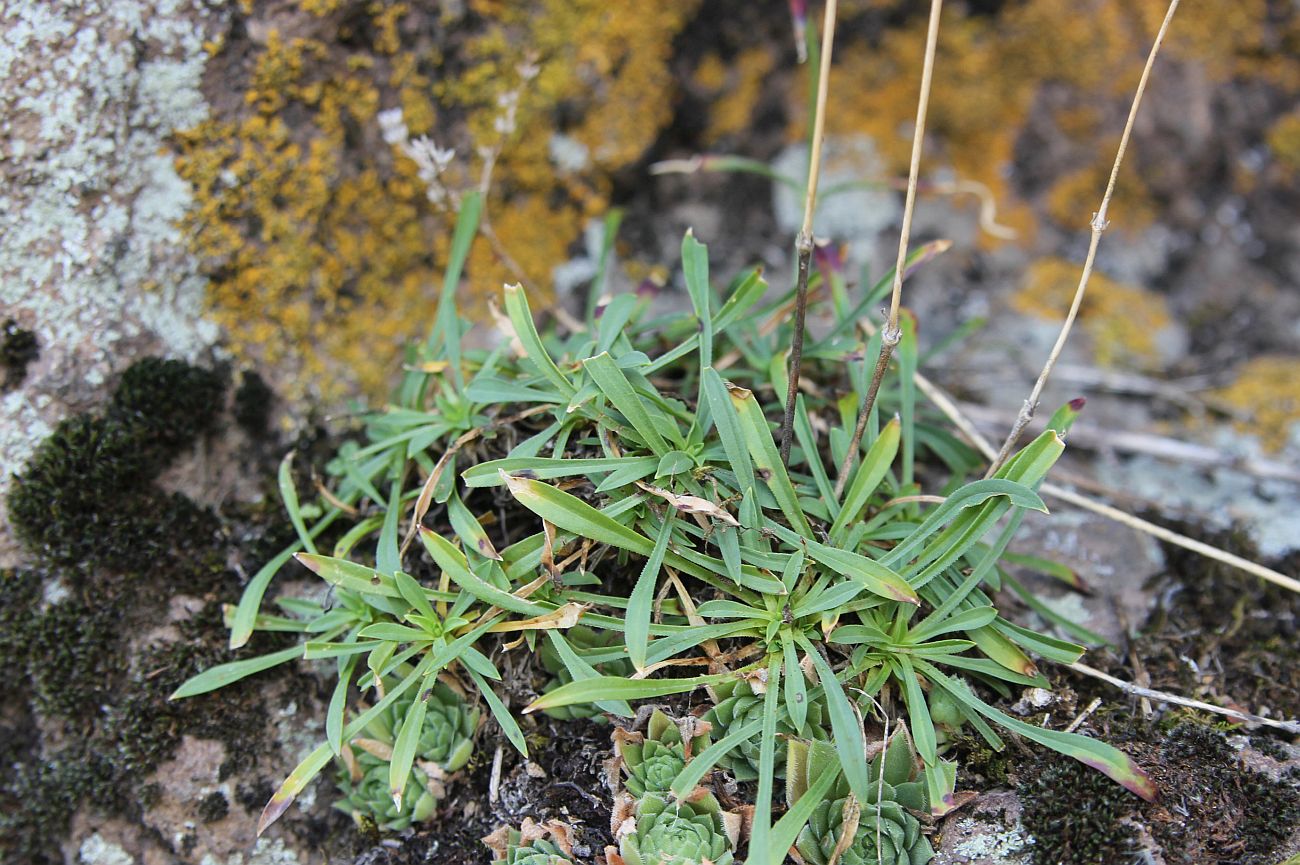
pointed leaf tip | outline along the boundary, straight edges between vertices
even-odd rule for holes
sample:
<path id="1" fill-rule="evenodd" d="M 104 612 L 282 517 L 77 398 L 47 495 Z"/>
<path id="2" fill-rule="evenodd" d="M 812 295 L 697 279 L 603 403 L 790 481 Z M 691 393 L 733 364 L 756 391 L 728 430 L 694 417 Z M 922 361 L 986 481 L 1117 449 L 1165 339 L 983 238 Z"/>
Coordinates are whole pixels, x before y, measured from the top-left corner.
<path id="1" fill-rule="evenodd" d="M 295 797 L 291 795 L 284 796 L 281 792 L 277 792 L 270 799 L 260 815 L 256 831 L 258 838 L 274 823 L 280 818 L 292 803 Z"/>
<path id="2" fill-rule="evenodd" d="M 1069 405 L 1071 410 L 1078 412 L 1082 410 L 1086 404 L 1087 400 L 1083 397 L 1079 397 L 1069 401 Z"/>

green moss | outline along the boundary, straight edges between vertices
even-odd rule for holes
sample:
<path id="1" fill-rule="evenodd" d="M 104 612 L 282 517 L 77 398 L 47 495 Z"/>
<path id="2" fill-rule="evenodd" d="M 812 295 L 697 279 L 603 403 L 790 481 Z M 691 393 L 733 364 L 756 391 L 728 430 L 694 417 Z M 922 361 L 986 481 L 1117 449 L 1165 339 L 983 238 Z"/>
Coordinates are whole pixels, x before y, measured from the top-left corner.
<path id="1" fill-rule="evenodd" d="M 224 818 L 229 812 L 229 803 L 224 794 L 219 791 L 214 791 L 201 799 L 197 808 L 197 812 L 201 820 L 206 823 L 215 822 Z"/>
<path id="2" fill-rule="evenodd" d="M 0 327 L 0 367 L 3 367 L 3 388 L 7 390 L 18 386 L 25 377 L 27 366 L 37 358 L 39 353 L 37 339 L 33 333 L 19 327 L 15 319 L 9 318 Z"/>
<path id="3" fill-rule="evenodd" d="M 184 561 L 197 536 L 211 533 L 212 518 L 190 502 L 159 493 L 149 485 L 155 476 L 200 434 L 212 428 L 220 409 L 224 385 L 219 374 L 176 361 L 147 358 L 131 366 L 124 375 L 104 416 L 84 414 L 62 421 L 15 480 L 8 502 L 10 520 L 19 539 L 35 553 L 59 564 L 88 566 L 101 565 L 120 570 L 141 569 L 176 563 L 178 551 Z"/>
<path id="4" fill-rule="evenodd" d="M 261 438 L 267 435 L 271 409 L 275 395 L 260 375 L 253 371 L 244 371 L 234 397 L 234 417 L 238 425 L 254 438 Z"/>
<path id="5" fill-rule="evenodd" d="M 0 572 L 0 657 L 11 685 L 5 695 L 3 737 L 25 745 L 4 749 L 6 772 L 0 774 L 0 861 L 62 862 L 59 847 L 71 816 L 84 801 L 100 812 L 136 819 L 156 801 L 161 789 L 147 778 L 175 753 L 183 733 L 229 743 L 225 774 L 248 768 L 259 756 L 256 734 L 268 725 L 260 694 L 265 675 L 212 696 L 174 703 L 167 698 L 180 683 L 199 670 L 230 659 L 219 599 L 237 591 L 240 580 L 227 564 L 231 537 L 256 557 L 270 552 L 262 547 L 285 540 L 264 506 L 228 507 L 220 514 L 179 494 L 162 492 L 152 481 L 166 464 L 218 421 L 223 401 L 224 376 L 179 362 L 148 359 L 130 367 L 105 411 L 67 419 L 41 447 L 16 482 L 8 504 L 12 524 L 39 561 L 37 568 Z M 177 623 L 182 640 L 128 650 L 130 640 L 166 619 L 167 605 L 178 593 L 208 599 L 197 613 Z M 280 648 L 288 636 L 258 635 L 249 651 L 259 653 Z M 227 802 L 210 797 L 197 805 L 202 819 L 215 820 Z M 45 742 L 71 743 L 57 751 L 41 750 L 43 734 L 53 733 Z"/>
<path id="6" fill-rule="evenodd" d="M 108 413 L 109 419 L 132 431 L 139 444 L 158 460 L 169 460 L 211 428 L 220 412 L 226 386 L 221 374 L 176 360 L 152 357 L 139 360 L 125 371 L 114 394 Z"/>
<path id="7" fill-rule="evenodd" d="M 1121 821 L 1133 811 L 1136 797 L 1106 777 L 1074 760 L 1053 755 L 1042 760 L 1031 781 L 1019 787 L 1023 802 L 1022 822 L 1035 838 L 1033 861 L 1039 865 L 1099 865 L 1122 860 L 1125 852 L 1133 847 L 1136 836 L 1133 826 Z"/>
<path id="8" fill-rule="evenodd" d="M 0 788 L 0 861 L 28 863 L 32 865 L 62 865 L 64 860 L 57 841 L 65 835 L 76 806 L 91 780 L 86 764 L 76 759 L 57 759 L 47 762 L 36 760 L 7 767 Z"/>
<path id="9" fill-rule="evenodd" d="M 120 676 L 119 644 L 121 619 L 115 603 L 86 603 L 79 599 L 51 605 L 43 614 L 31 619 L 28 667 L 33 684 L 34 703 L 42 713 L 68 719 L 84 732 L 92 727 L 104 704 L 111 699 Z"/>

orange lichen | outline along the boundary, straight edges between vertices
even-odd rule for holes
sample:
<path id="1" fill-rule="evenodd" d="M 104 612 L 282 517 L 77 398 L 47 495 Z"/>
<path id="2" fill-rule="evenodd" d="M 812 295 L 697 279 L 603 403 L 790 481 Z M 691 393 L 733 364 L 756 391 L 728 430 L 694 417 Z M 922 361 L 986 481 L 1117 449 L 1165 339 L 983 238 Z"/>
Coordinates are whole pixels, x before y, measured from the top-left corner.
<path id="1" fill-rule="evenodd" d="M 762 91 L 765 81 L 775 66 L 776 58 L 770 47 L 759 45 L 741 51 L 727 67 L 716 55 L 708 55 L 697 68 L 694 77 L 696 86 L 715 98 L 709 113 L 709 124 L 704 133 L 705 142 L 711 145 L 728 136 L 742 132 L 748 127 Z"/>
<path id="2" fill-rule="evenodd" d="M 1093 271 L 1077 321 L 1091 339 L 1097 362 L 1105 367 L 1120 364 L 1149 365 L 1158 359 L 1157 333 L 1171 324 L 1171 317 L 1163 298 L 1139 287 L 1119 283 Z M 1059 258 L 1049 258 L 1033 264 L 1027 273 L 1024 285 L 1011 299 L 1012 306 L 1020 312 L 1048 319 L 1061 320 L 1068 310 L 1078 283 L 1081 266 Z"/>
<path id="3" fill-rule="evenodd" d="M 1300 176 L 1300 110 L 1294 110 L 1276 121 L 1267 134 L 1267 143 L 1277 164 L 1283 172 L 1293 177 Z"/>
<path id="4" fill-rule="evenodd" d="M 1288 441 L 1293 424 L 1300 423 L 1300 358 L 1280 355 L 1256 357 L 1241 368 L 1232 384 L 1211 394 L 1212 399 L 1231 409 L 1238 417 L 1237 427 L 1243 431 L 1256 435 L 1267 449 L 1277 451 Z"/>
<path id="5" fill-rule="evenodd" d="M 436 39 L 422 26 L 405 26 L 412 4 L 390 0 L 299 0 L 297 7 L 317 22 L 302 30 L 297 19 L 257 6 L 247 12 L 268 17 L 247 27 L 262 43 L 250 46 L 247 36 L 211 46 L 213 53 L 251 51 L 241 109 L 226 108 L 177 138 L 178 171 L 194 187 L 196 205 L 183 227 L 208 269 L 212 315 L 224 326 L 233 350 L 245 360 L 275 365 L 291 374 L 290 396 L 315 394 L 328 400 L 359 391 L 381 394 L 404 341 L 425 330 L 447 248 L 456 193 L 481 184 L 485 163 L 494 163 L 486 209 L 499 245 L 476 240 L 466 274 L 471 296 L 484 296 L 521 277 L 505 263 L 514 261 L 535 290 L 544 291 L 589 217 L 603 213 L 609 192 L 608 174 L 638 159 L 670 117 L 672 80 L 667 67 L 672 41 L 699 0 L 668 0 L 646 16 L 633 16 L 601 0 L 545 0 L 500 4 L 474 0 L 472 17 L 443 12 Z M 395 108 L 411 138 L 429 134 L 457 155 L 442 177 L 451 198 L 435 204 L 403 147 L 381 141 L 379 111 Z M 548 149 L 561 104 L 569 121 L 561 131 L 587 149 L 587 165 L 558 171 Z M 452 50 L 457 62 L 448 66 L 441 52 Z M 454 41 L 442 36 L 459 25 Z"/>

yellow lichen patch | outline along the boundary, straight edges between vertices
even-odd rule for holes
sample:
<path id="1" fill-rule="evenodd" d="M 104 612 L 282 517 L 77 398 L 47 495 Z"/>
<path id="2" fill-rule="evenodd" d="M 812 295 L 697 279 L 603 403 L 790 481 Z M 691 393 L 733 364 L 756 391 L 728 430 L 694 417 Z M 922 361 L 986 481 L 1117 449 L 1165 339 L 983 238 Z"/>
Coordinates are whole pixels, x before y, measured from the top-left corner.
<path id="1" fill-rule="evenodd" d="M 728 67 L 717 55 L 708 55 L 697 68 L 694 78 L 696 86 L 715 98 L 709 110 L 709 124 L 704 133 L 704 140 L 711 145 L 728 136 L 743 132 L 749 125 L 765 81 L 775 66 L 776 57 L 769 47 L 760 45 L 741 51 Z"/>
<path id="2" fill-rule="evenodd" d="M 1112 170 L 1112 164 L 1094 161 L 1084 167 L 1063 175 L 1049 191 L 1046 203 L 1048 215 L 1061 225 L 1082 230 L 1089 225 L 1100 204 Z M 1158 215 L 1157 209 L 1150 199 L 1137 172 L 1120 172 L 1108 211 L 1116 227 L 1127 228 L 1142 227 L 1152 224 Z M 1118 144 L 1118 138 L 1105 140 L 1099 146 L 1102 152 L 1114 153 Z"/>
<path id="3" fill-rule="evenodd" d="M 1265 447 L 1274 451 L 1279 450 L 1288 440 L 1291 426 L 1300 422 L 1300 358 L 1280 355 L 1256 357 L 1241 368 L 1232 384 L 1211 394 L 1212 398 L 1239 415 L 1238 429 L 1257 435 Z"/>
<path id="4" fill-rule="evenodd" d="M 231 67 L 244 74 L 242 106 L 219 106 L 211 119 L 177 136 L 178 171 L 194 187 L 196 204 L 185 225 L 186 236 L 206 264 L 213 317 L 225 327 L 232 349 L 245 360 L 279 367 L 291 398 L 313 393 L 329 400 L 360 391 L 381 395 L 405 341 L 427 330 L 459 193 L 480 186 L 493 165 L 485 215 L 497 242 L 476 241 L 466 273 L 470 299 L 495 295 L 503 282 L 521 279 L 543 294 L 587 220 L 607 207 L 610 173 L 638 159 L 669 119 L 674 85 L 667 66 L 672 42 L 699 0 L 665 0 L 649 15 L 629 15 L 623 5 L 602 0 L 530 0 L 514 3 L 472 2 L 472 16 L 447 6 L 434 21 L 406 0 L 297 0 L 298 17 L 273 4 L 252 4 L 246 34 L 211 49 L 232 54 L 220 86 L 231 87 Z M 456 154 L 438 179 L 447 194 L 431 197 L 407 146 L 424 134 Z M 589 155 L 583 163 L 554 164 L 551 135 L 559 130 Z M 403 128 L 408 141 L 384 141 Z"/>
<path id="5" fill-rule="evenodd" d="M 1278 165 L 1291 176 L 1300 176 L 1300 110 L 1293 110 L 1274 123 L 1267 136 L 1267 143 Z"/>
<path id="6" fill-rule="evenodd" d="M 1119 364 L 1148 366 L 1158 359 L 1157 334 L 1172 322 L 1163 298 L 1139 287 L 1119 283 L 1093 271 L 1077 322 L 1091 338 L 1097 362 L 1105 367 Z M 1012 306 L 1020 312 L 1052 320 L 1062 320 L 1071 304 L 1081 273 L 1081 266 L 1059 258 L 1047 258 L 1031 266 L 1022 289 L 1011 297 Z"/>

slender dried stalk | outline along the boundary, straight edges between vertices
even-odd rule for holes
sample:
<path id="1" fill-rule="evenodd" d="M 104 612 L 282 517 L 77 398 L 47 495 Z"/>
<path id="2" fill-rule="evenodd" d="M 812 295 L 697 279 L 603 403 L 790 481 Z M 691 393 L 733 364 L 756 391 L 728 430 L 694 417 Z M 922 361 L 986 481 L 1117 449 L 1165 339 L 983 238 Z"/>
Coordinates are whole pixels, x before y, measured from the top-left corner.
<path id="1" fill-rule="evenodd" d="M 1065 666 L 1072 670 L 1112 685 L 1128 694 L 1196 709 L 1229 717 L 1241 722 L 1263 725 L 1295 734 L 1300 734 L 1300 722 L 1292 720 L 1279 720 L 1264 717 L 1251 713 L 1224 707 L 1185 697 L 1136 685 L 1105 673 L 1082 663 L 1076 662 Z"/>
<path id="2" fill-rule="evenodd" d="M 847 483 L 849 472 L 857 455 L 865 429 L 894 349 L 902 338 L 898 321 L 903 278 L 918 183 L 919 170 L 938 36 L 942 0 L 932 0 L 911 156 L 906 196 L 887 324 L 882 332 L 881 348 L 868 390 L 859 412 L 854 432 L 839 471 L 833 494 L 838 499 Z"/>
<path id="3" fill-rule="evenodd" d="M 991 477 L 1004 463 L 1036 411 L 1041 395 L 1054 366 L 1067 340 L 1084 298 L 1101 236 L 1109 225 L 1108 210 L 1135 121 L 1153 66 L 1180 0 L 1171 0 L 1161 26 L 1153 43 L 1135 93 L 1100 207 L 1092 217 L 1090 243 L 1076 291 L 1070 308 L 1057 339 L 1029 396 L 1023 404 L 1014 426 L 986 473 L 985 478 Z"/>
<path id="4" fill-rule="evenodd" d="M 1055 484 L 1043 483 L 1039 490 L 1050 497 L 1089 511 L 1169 543 L 1246 572 L 1296 593 L 1300 593 L 1300 581 L 1257 563 L 1178 533 Z M 951 421 L 961 434 L 988 459 L 992 459 L 996 452 L 993 446 L 948 394 L 918 371 L 913 377 L 918 390 Z M 874 334 L 875 327 L 864 319 L 861 323 L 868 335 Z"/>
<path id="5" fill-rule="evenodd" d="M 788 383 L 784 415 L 780 436 L 781 460 L 788 461 L 792 441 L 794 410 L 801 372 L 809 276 L 813 246 L 813 221 L 821 162 L 833 40 L 837 14 L 837 0 L 828 0 L 825 10 L 819 76 L 802 228 L 796 240 L 797 264 L 797 298 L 795 314 L 795 327 L 788 367 Z"/>

